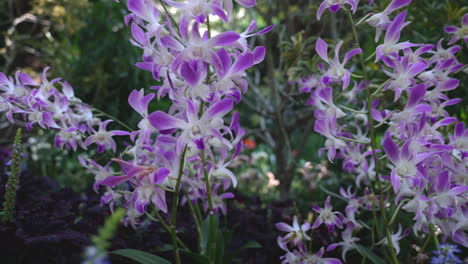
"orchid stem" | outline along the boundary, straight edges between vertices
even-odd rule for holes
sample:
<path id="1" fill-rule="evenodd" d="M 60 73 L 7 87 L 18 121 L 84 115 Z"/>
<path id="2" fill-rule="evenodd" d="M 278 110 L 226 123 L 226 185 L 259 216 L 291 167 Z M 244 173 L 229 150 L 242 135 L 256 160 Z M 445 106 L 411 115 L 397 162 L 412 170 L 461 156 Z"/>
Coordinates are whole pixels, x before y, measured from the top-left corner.
<path id="1" fill-rule="evenodd" d="M 177 264 L 180 264 L 181 262 L 179 251 L 177 244 L 176 227 L 177 214 L 178 202 L 178 193 L 180 188 L 184 167 L 185 158 L 187 147 L 186 145 L 181 156 L 179 167 L 179 170 L 177 180 L 174 192 L 172 207 L 172 211 L 170 223 L 171 223 L 170 227 L 172 231 L 171 233 L 171 237 L 173 242 L 175 258 Z"/>
<path id="2" fill-rule="evenodd" d="M 373 125 L 373 118 L 371 114 L 372 103 L 371 100 L 371 93 L 368 86 L 367 79 L 368 81 L 367 74 L 364 62 L 364 58 L 362 53 L 360 53 L 359 56 L 362 71 L 364 78 L 364 82 L 366 94 L 367 112 L 368 120 L 369 124 L 370 138 L 371 138 L 370 143 L 372 151 L 372 156 L 375 162 L 375 167 L 376 181 L 378 189 L 382 192 L 381 180 L 379 174 L 380 168 L 380 164 L 376 152 L 377 148 L 375 143 L 376 137 L 375 133 L 375 129 Z M 380 203 L 380 207 L 388 245 L 390 249 L 391 260 L 393 264 L 399 264 L 395 251 L 393 243 L 390 232 L 390 226 L 388 223 L 383 193 L 380 193 L 379 197 Z M 346 9 L 352 28 L 353 35 L 356 43 L 356 47 L 360 48 L 359 39 L 357 32 L 352 14 L 350 10 Z"/>
<path id="3" fill-rule="evenodd" d="M 89 107 L 93 110 L 100 113 L 101 114 L 108 117 L 109 118 L 115 121 L 121 125 L 121 126 L 125 127 L 128 131 L 133 132 L 134 130 L 129 126 L 120 120 L 113 116 L 101 110 L 94 107 L 88 106 Z"/>
<path id="4" fill-rule="evenodd" d="M 201 152 L 201 156 L 203 165 L 203 169 L 205 181 L 207 195 L 209 208 L 209 220 L 210 228 L 208 252 L 210 263 L 214 263 L 215 243 L 215 228 L 214 217 L 213 204 L 211 190 L 210 182 L 208 173 L 206 169 L 206 159 L 205 152 L 203 149 Z"/>
<path id="5" fill-rule="evenodd" d="M 155 218 L 150 214 L 146 212 L 146 216 L 155 222 L 160 222 L 167 231 L 172 234 L 173 230 L 170 227 L 165 221 L 161 215 L 156 211 L 158 210 L 154 210 L 154 214 L 156 215 L 158 219 Z M 190 250 L 180 238 L 176 236 L 176 239 L 177 241 L 181 246 L 183 248 L 186 250 Z"/>

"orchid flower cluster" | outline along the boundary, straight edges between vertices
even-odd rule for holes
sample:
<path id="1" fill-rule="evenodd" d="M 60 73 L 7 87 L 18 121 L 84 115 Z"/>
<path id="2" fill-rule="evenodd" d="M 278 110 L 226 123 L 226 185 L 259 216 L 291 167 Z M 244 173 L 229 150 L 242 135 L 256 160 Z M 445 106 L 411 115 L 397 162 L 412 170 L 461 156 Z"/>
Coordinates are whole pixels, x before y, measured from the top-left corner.
<path id="1" fill-rule="evenodd" d="M 142 49 L 142 60 L 135 65 L 141 69 L 149 71 L 160 85 L 151 87 L 153 91 L 133 90 L 128 99 L 129 104 L 141 117 L 137 131 L 108 131 L 107 126 L 112 120 L 102 121 L 94 116 L 91 109 L 74 96 L 73 90 L 69 84 L 57 78 L 49 82 L 44 71 L 41 84 L 35 82 L 26 73 L 17 72 L 15 79 L 0 75 L 0 111 L 5 112 L 9 120 L 13 122 L 13 115 L 19 115 L 28 121 L 27 126 L 29 130 L 35 123 L 44 128 L 59 129 L 55 145 L 75 150 L 79 146 L 84 148 L 94 143 L 98 146 L 97 152 L 118 150 L 112 136 L 129 136 L 130 140 L 123 152 L 103 165 L 91 159 L 80 157 L 80 163 L 95 176 L 94 190 L 103 186 L 106 190 L 101 200 L 101 204 L 108 204 L 112 210 L 115 205 L 124 206 L 127 216 L 123 221 L 137 228 L 141 215 L 162 212 L 167 213 L 166 192 L 174 192 L 172 218 L 178 205 L 178 193 L 184 194 L 182 201 L 202 206 L 211 217 L 218 212 L 226 213 L 224 199 L 233 198 L 233 194 L 227 191 L 229 187 L 236 187 L 237 179 L 228 166 L 239 154 L 243 146 L 241 138 L 246 133 L 240 126 L 238 113 L 233 113 L 229 123 L 225 119 L 247 90 L 246 70 L 264 60 L 265 48 L 261 46 L 251 47 L 247 41 L 250 37 L 267 33 L 273 29 L 273 25 L 255 32 L 256 24 L 254 19 L 244 32 L 225 31 L 212 36 L 210 20 L 219 19 L 228 25 L 233 15 L 233 2 L 229 0 L 213 0 L 181 1 L 163 0 L 158 3 L 151 0 L 127 0 L 129 13 L 125 18 L 125 22 L 131 29 L 131 43 Z M 149 105 L 157 95 L 158 98 L 167 97 L 173 102 L 167 113 L 162 111 L 148 112 Z M 256 5 L 256 0 L 235 0 L 247 9 Z M 175 219 L 171 218 L 171 228 L 175 227 Z M 62 93 L 56 87 L 59 83 L 62 87 Z M 175 230 L 170 230 L 171 234 L 175 240 Z"/>
<path id="2" fill-rule="evenodd" d="M 376 29 L 376 51 L 367 59 L 363 58 L 353 16 L 358 2 L 352 1 L 324 1 L 321 7 L 328 6 L 333 13 L 342 6 L 348 14 L 357 48 L 351 49 L 340 60 L 340 51 L 344 44 L 342 40 L 336 44 L 333 59 L 328 52 L 329 44 L 319 37 L 316 42 L 316 52 L 323 61 L 318 66 L 320 73 L 300 79 L 297 83 L 301 92 L 311 94 L 308 104 L 314 108 L 315 123 L 314 130 L 326 138 L 325 145 L 320 152 L 326 151 L 330 163 L 341 159 L 344 172 L 354 175 L 356 188 L 341 189 L 339 197 L 348 202 L 344 213 L 333 211 L 329 196 L 323 208 L 313 204 L 312 209 L 317 213 L 313 226 L 306 222 L 300 227 L 295 217 L 292 227 L 284 223 L 277 224 L 279 230 L 289 232 L 286 236 L 278 238 L 278 245 L 286 251 L 282 263 L 342 263 L 336 259 L 324 259 L 319 262 L 308 262 L 309 250 L 305 245 L 310 236 L 306 233 L 324 224 L 330 233 L 342 228 L 342 241 L 327 246 L 326 252 L 342 246 L 342 258 L 345 262 L 346 252 L 358 248 L 359 237 L 353 237 L 364 228 L 374 231 L 357 218 L 366 211 L 377 210 L 381 212 L 385 231 L 373 244 L 388 247 L 393 263 L 398 263 L 399 241 L 411 232 L 400 225 L 396 233 L 392 225 L 400 210 L 413 215 L 412 233 L 419 237 L 421 232 L 430 238 L 441 234 L 444 240 L 448 238 L 464 247 L 468 247 L 468 187 L 467 183 L 468 167 L 468 129 L 454 117 L 450 116 L 446 108 L 461 102 L 459 98 L 450 98 L 447 93 L 459 87 L 460 81 L 452 76 L 466 68 L 456 57 L 462 46 L 455 44 L 461 39 L 467 44 L 468 14 L 463 15 L 461 28 L 451 26 L 444 29 L 453 35 L 448 43 L 443 38 L 435 44 L 421 44 L 400 40 L 401 31 L 411 22 L 406 21 L 407 11 L 398 11 L 409 4 L 412 0 L 393 0 L 383 11 L 366 15 L 362 21 Z M 371 79 L 367 78 L 366 62 L 373 58 L 380 67 L 381 74 Z M 358 54 L 363 76 L 352 74 L 353 67 L 346 64 Z M 393 98 L 393 102 L 380 99 L 389 95 Z M 383 136 L 382 140 L 377 139 L 377 128 Z M 323 247 L 314 257 L 322 257 Z M 351 10 L 345 9 L 344 3 L 350 4 Z M 385 34 L 383 41 L 379 43 L 381 34 Z M 318 20 L 324 10 L 319 9 Z"/>
<path id="3" fill-rule="evenodd" d="M 166 0 L 158 4 L 149 0 L 128 0 L 130 14 L 125 17 L 126 24 L 130 26 L 132 35 L 131 43 L 143 50 L 142 61 L 135 65 L 141 69 L 148 70 L 161 85 L 151 87 L 155 92 L 145 93 L 144 89 L 132 91 L 127 102 L 141 117 L 137 131 L 106 130 L 111 120 L 102 121 L 93 114 L 92 108 L 84 104 L 76 97 L 70 84 L 58 78 L 51 81 L 47 79 L 48 67 L 43 71 L 41 83 L 37 83 L 26 73 L 18 72 L 14 78 L 0 74 L 0 111 L 5 113 L 9 121 L 14 122 L 14 115 L 22 116 L 29 130 L 35 123 L 43 128 L 59 130 L 55 142 L 58 147 L 75 150 L 79 147 L 85 148 L 94 143 L 100 152 L 117 149 L 113 136 L 129 136 L 131 141 L 125 150 L 105 165 L 101 165 L 91 159 L 80 158 L 80 163 L 95 175 L 95 191 L 102 185 L 107 190 L 102 199 L 102 203 L 113 207 L 117 202 L 127 208 L 127 222 L 136 227 L 138 217 L 147 212 L 149 203 L 162 212 L 167 212 L 165 197 L 166 191 L 179 192 L 182 185 L 190 202 L 201 201 L 207 210 L 227 212 L 222 199 L 232 198 L 233 194 L 225 191 L 230 187 L 235 187 L 237 183 L 235 175 L 228 169 L 228 165 L 241 152 L 243 131 L 239 124 L 239 113 L 233 113 L 230 123 L 226 123 L 224 118 L 242 98 L 248 87 L 245 70 L 264 60 L 265 48 L 260 46 L 251 48 L 247 42 L 247 38 L 269 32 L 274 26 L 255 32 L 256 24 L 254 20 L 243 33 L 228 31 L 211 36 L 209 18 L 217 18 L 228 24 L 232 17 L 233 5 L 231 0 L 215 1 L 187 1 L 179 2 Z M 148 106 L 156 96 L 160 98 L 167 96 L 173 103 L 168 113 L 160 111 L 149 113 Z M 248 8 L 256 5 L 255 0 L 235 0 L 242 6 Z M 178 23 L 168 11 L 168 6 L 174 8 L 180 19 Z M 207 194 L 212 191 L 212 205 L 208 206 Z M 119 165 L 120 171 L 113 171 L 112 163 Z M 205 174 L 210 181 L 205 185 Z M 62 91 L 58 90 L 57 85 L 62 85 Z"/>
<path id="4" fill-rule="evenodd" d="M 31 130 L 34 125 L 37 125 L 44 129 L 53 129 L 58 131 L 55 138 L 55 145 L 59 148 L 64 148 L 75 151 L 79 148 L 85 149 L 92 144 L 97 144 L 97 152 L 102 152 L 108 149 L 116 152 L 116 144 L 112 137 L 119 136 L 129 135 L 129 132 L 117 130 L 108 131 L 107 126 L 112 120 L 102 120 L 93 113 L 93 109 L 82 102 L 79 98 L 75 97 L 73 88 L 69 83 L 58 78 L 48 81 L 47 76 L 48 68 L 45 68 L 42 74 L 42 78 L 39 82 L 32 79 L 28 74 L 21 72 L 17 72 L 14 77 L 8 77 L 0 72 L 0 112 L 4 113 L 8 120 L 12 123 L 20 121 L 24 121 L 27 129 Z"/>
<path id="5" fill-rule="evenodd" d="M 211 37 L 210 18 L 218 18 L 227 24 L 231 18 L 233 5 L 232 1 L 188 1 L 178 2 L 166 0 L 159 5 L 147 0 L 128 0 L 128 8 L 131 13 L 125 17 L 125 23 L 131 27 L 132 36 L 131 43 L 143 50 L 142 61 L 135 66 L 151 72 L 155 80 L 162 84 L 151 88 L 157 92 L 147 94 L 142 90 L 132 92 L 129 97 L 129 105 L 142 116 L 137 129 L 130 134 L 133 143 L 114 161 L 120 164 L 120 172 L 111 174 L 107 167 L 98 166 L 90 161 L 89 165 L 90 171 L 95 172 L 97 184 L 106 186 L 108 190 L 102 201 L 111 204 L 123 198 L 128 211 L 127 219 L 132 225 L 136 224 L 137 217 L 147 212 L 148 205 L 152 204 L 156 209 L 166 213 L 165 191 L 180 192 L 181 185 L 186 195 L 183 200 L 193 203 L 201 202 L 206 210 L 215 213 L 219 210 L 226 214 L 226 208 L 223 200 L 234 197 L 232 193 L 226 191 L 230 186 L 235 187 L 237 183 L 235 175 L 228 169 L 228 165 L 241 152 L 243 131 L 239 124 L 239 113 L 234 113 L 229 124 L 224 119 L 233 109 L 234 103 L 239 103 L 247 89 L 246 70 L 262 61 L 265 55 L 265 47 L 250 48 L 247 42 L 248 37 L 266 33 L 271 30 L 271 26 L 255 33 L 256 24 L 254 20 L 246 31 L 240 34 L 233 31 L 226 31 Z M 156 95 L 159 98 L 166 96 L 173 102 L 168 113 L 160 111 L 148 113 L 148 106 Z M 180 21 L 176 21 L 167 10 L 169 5 L 176 10 Z M 243 6 L 248 8 L 256 5 L 255 1 L 236 1 Z M 161 10 L 166 10 L 164 15 L 160 14 Z M 106 173 L 105 178 L 99 176 Z"/>

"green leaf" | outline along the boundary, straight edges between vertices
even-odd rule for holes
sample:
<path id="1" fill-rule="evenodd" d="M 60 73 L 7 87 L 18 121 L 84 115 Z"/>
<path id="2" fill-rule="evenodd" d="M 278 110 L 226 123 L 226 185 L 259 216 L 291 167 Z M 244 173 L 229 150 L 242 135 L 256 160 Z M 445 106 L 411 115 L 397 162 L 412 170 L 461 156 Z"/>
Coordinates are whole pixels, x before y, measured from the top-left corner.
<path id="1" fill-rule="evenodd" d="M 207 216 L 201 225 L 201 233 L 202 237 L 201 238 L 202 241 L 201 246 L 201 253 L 205 254 L 207 251 L 208 246 L 210 237 L 210 216 Z M 214 218 L 215 230 L 217 230 L 218 229 L 219 221 L 218 217 L 216 215 Z M 215 233 L 215 237 L 216 239 L 216 235 Z"/>
<path id="2" fill-rule="evenodd" d="M 225 252 L 225 246 L 223 232 L 218 232 L 218 230 L 217 229 L 216 238 L 216 248 L 215 257 L 216 263 L 222 264 L 226 262 L 223 261 L 224 258 Z"/>
<path id="3" fill-rule="evenodd" d="M 359 253 L 371 261 L 372 263 L 377 264 L 385 264 L 385 261 L 376 255 L 371 251 L 367 248 L 361 245 L 357 244 L 356 246 Z"/>
<path id="4" fill-rule="evenodd" d="M 241 247 L 242 249 L 255 248 L 262 248 L 262 246 L 256 241 L 252 241 L 254 240 L 250 241 L 249 241 L 246 243 Z"/>
<path id="5" fill-rule="evenodd" d="M 143 251 L 131 249 L 123 249 L 119 250 L 113 251 L 110 253 L 126 257 L 135 261 L 142 264 L 171 264 L 170 262 L 162 258 Z"/>
<path id="6" fill-rule="evenodd" d="M 184 249 L 180 250 L 180 251 L 188 256 L 196 263 L 200 264 L 204 264 L 209 263 L 209 258 L 207 256 L 200 254 L 196 253 L 186 250 L 182 250 Z"/>

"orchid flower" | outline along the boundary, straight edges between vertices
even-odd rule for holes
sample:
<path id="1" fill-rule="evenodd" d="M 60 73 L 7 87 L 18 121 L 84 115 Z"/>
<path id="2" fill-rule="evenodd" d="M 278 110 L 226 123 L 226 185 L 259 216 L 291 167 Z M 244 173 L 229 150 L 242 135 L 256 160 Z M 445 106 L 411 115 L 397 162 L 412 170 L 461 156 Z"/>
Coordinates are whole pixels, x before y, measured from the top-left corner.
<path id="1" fill-rule="evenodd" d="M 329 232 L 333 232 L 335 227 L 341 228 L 344 226 L 342 225 L 343 215 L 339 212 L 333 212 L 332 209 L 333 209 L 330 201 L 330 197 L 329 195 L 326 199 L 324 208 L 322 208 L 314 204 L 312 204 L 312 209 L 319 214 L 316 220 L 312 226 L 313 229 L 315 229 L 321 225 L 321 224 L 325 224 L 327 227 Z"/>
<path id="2" fill-rule="evenodd" d="M 330 9 L 331 12 L 335 13 L 346 4 L 350 5 L 351 9 L 352 12 L 355 13 L 357 9 L 358 3 L 359 5 L 359 0 L 324 0 L 319 7 L 316 14 L 317 18 L 319 21 L 323 13 L 326 9 Z"/>
<path id="3" fill-rule="evenodd" d="M 460 28 L 453 26 L 448 26 L 444 28 L 445 32 L 450 33 L 448 34 L 453 34 L 452 38 L 449 40 L 448 45 L 452 45 L 453 44 L 460 39 L 463 39 L 465 43 L 468 43 L 468 14 L 464 14 L 463 18 L 462 19 L 461 28 Z"/>
<path id="4" fill-rule="evenodd" d="M 405 6 L 409 5 L 412 1 L 413 0 L 392 0 L 391 2 L 382 12 L 374 14 L 364 21 L 367 23 L 371 26 L 376 28 L 376 31 L 375 42 L 378 42 L 380 36 L 383 31 L 388 29 L 388 27 L 391 23 L 389 16 L 392 12 Z"/>
<path id="5" fill-rule="evenodd" d="M 323 60 L 329 64 L 329 68 L 321 79 L 321 83 L 327 84 L 331 82 L 343 81 L 343 89 L 347 88 L 350 82 L 351 75 L 350 71 L 344 68 L 344 65 L 354 56 L 363 52 L 358 48 L 350 51 L 346 53 L 344 58 L 342 62 L 339 61 L 339 52 L 342 45 L 343 41 L 338 42 L 335 48 L 335 55 L 333 61 L 328 58 L 328 44 L 323 40 L 319 37 L 316 43 L 316 52 Z"/>
<path id="6" fill-rule="evenodd" d="M 384 55 L 391 56 L 397 58 L 400 50 L 417 46 L 417 44 L 410 43 L 409 41 L 398 43 L 400 38 L 401 31 L 405 26 L 409 24 L 409 22 L 404 23 L 406 16 L 406 11 L 403 11 L 394 18 L 393 22 L 389 26 L 384 39 L 384 43 L 380 45 L 376 48 L 376 58 L 375 62 L 379 61 Z"/>
<path id="7" fill-rule="evenodd" d="M 283 244 L 291 243 L 294 246 L 300 245 L 300 244 L 304 243 L 304 240 L 308 240 L 312 239 L 307 235 L 307 232 L 310 228 L 310 224 L 307 222 L 305 222 L 301 225 L 299 225 L 297 216 L 293 216 L 293 222 L 292 226 L 282 222 L 275 224 L 276 228 L 281 231 L 288 232 L 288 234 L 280 239 Z M 280 240 L 279 238 L 278 241 Z"/>

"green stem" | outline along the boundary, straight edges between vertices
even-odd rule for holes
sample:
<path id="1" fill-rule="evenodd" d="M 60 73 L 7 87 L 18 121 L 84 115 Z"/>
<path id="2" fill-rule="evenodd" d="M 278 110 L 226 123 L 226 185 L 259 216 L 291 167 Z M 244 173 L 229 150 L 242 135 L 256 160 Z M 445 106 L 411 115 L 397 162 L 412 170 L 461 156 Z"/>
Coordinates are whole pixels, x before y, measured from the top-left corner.
<path id="1" fill-rule="evenodd" d="M 165 221 L 163 217 L 161 216 L 157 210 L 153 210 L 154 214 L 156 215 L 158 219 L 155 218 L 150 214 L 146 212 L 146 216 L 155 222 L 160 222 L 165 229 L 172 235 L 173 232 L 175 231 L 171 229 L 171 228 Z M 176 235 L 176 239 L 177 241 L 181 246 L 183 248 L 186 250 L 190 250 L 189 249 L 181 239 Z"/>
<path id="2" fill-rule="evenodd" d="M 187 203 L 189 206 L 190 211 L 193 218 L 195 222 L 198 236 L 198 241 L 201 243 L 202 238 L 201 227 L 201 219 L 199 219 L 197 215 L 194 207 L 191 200 L 190 200 L 189 196 L 186 191 L 185 189 L 184 192 L 184 193 L 187 198 Z M 199 245 L 201 249 L 201 244 Z"/>
<path id="3" fill-rule="evenodd" d="M 366 94 L 367 112 L 371 142 L 372 156 L 375 162 L 376 181 L 378 189 L 381 192 L 379 196 L 380 200 L 380 207 L 388 245 L 390 249 L 390 253 L 391 259 L 393 264 L 397 264 L 399 263 L 396 255 L 392 239 L 391 238 L 390 227 L 388 222 L 384 200 L 384 195 L 382 192 L 382 185 L 379 173 L 380 169 L 380 164 L 376 152 L 377 148 L 375 142 L 376 140 L 375 129 L 373 125 L 373 119 L 371 113 L 372 102 L 371 101 L 371 93 L 367 83 L 368 78 L 367 73 L 365 68 L 364 59 L 362 51 L 359 56 L 362 72 L 363 72 L 365 89 Z M 352 28 L 353 35 L 356 43 L 356 47 L 360 48 L 359 39 L 352 14 L 350 10 L 346 9 Z"/>
<path id="4" fill-rule="evenodd" d="M 173 25 L 175 26 L 179 33 L 180 34 L 178 23 L 176 22 L 172 16 L 168 11 L 166 6 L 163 0 L 160 0 L 160 2 L 166 14 L 170 19 Z"/>
<path id="5" fill-rule="evenodd" d="M 106 116 L 111 119 L 115 121 L 127 129 L 128 131 L 133 132 L 134 130 L 129 126 L 120 120 L 113 116 L 101 110 L 94 107 L 88 106 L 89 107 L 93 110 L 102 114 L 102 115 Z"/>
<path id="6" fill-rule="evenodd" d="M 171 234 L 172 242 L 173 240 L 174 251 L 176 262 L 177 264 L 181 263 L 179 251 L 177 243 L 176 228 L 177 211 L 178 205 L 178 193 L 180 188 L 183 171 L 184 168 L 185 156 L 187 148 L 186 146 L 181 156 L 180 164 L 179 165 L 179 171 L 173 197 L 172 211 L 170 223 L 171 223 L 170 228 L 172 230 Z"/>
<path id="7" fill-rule="evenodd" d="M 209 219 L 210 229 L 208 253 L 210 263 L 214 263 L 215 243 L 215 226 L 214 217 L 213 204 L 211 190 L 210 182 L 208 173 L 206 169 L 206 159 L 205 152 L 203 149 L 201 152 L 201 156 L 203 165 L 203 169 L 205 182 L 208 201 L 209 209 Z"/>

